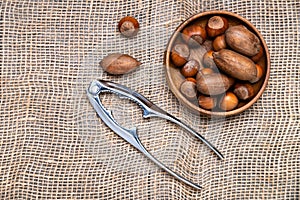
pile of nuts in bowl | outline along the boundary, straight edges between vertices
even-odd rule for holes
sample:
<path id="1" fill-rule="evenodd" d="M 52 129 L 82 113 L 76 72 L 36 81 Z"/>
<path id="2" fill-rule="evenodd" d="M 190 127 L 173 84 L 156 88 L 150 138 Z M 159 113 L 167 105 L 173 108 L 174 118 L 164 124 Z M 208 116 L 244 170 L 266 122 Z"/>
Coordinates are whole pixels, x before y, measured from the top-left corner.
<path id="1" fill-rule="evenodd" d="M 185 80 L 181 82 L 179 89 L 181 94 L 189 101 L 197 105 L 206 110 L 221 111 L 230 111 L 242 106 L 254 98 L 260 89 L 262 80 L 265 75 L 265 67 L 261 61 L 265 53 L 263 46 L 259 37 L 246 26 L 243 24 L 229 21 L 226 16 L 218 15 L 214 15 L 205 20 L 195 23 L 187 24 L 180 32 L 172 45 L 170 55 L 170 59 L 174 67 L 178 69 Z"/>

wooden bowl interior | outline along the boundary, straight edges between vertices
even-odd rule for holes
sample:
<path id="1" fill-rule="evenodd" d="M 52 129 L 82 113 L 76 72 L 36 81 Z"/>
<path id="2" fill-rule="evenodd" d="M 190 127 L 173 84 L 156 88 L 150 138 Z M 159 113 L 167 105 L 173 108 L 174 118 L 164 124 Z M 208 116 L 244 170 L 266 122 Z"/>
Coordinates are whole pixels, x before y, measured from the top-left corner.
<path id="1" fill-rule="evenodd" d="M 182 23 L 175 31 L 171 37 L 167 46 L 165 57 L 165 66 L 167 82 L 171 90 L 180 102 L 196 114 L 200 112 L 201 113 L 210 116 L 229 116 L 238 114 L 249 108 L 252 105 L 259 99 L 266 87 L 270 73 L 270 57 L 268 49 L 266 44 L 262 36 L 258 30 L 247 20 L 236 14 L 230 12 L 224 11 L 210 11 L 194 15 Z M 264 56 L 259 60 L 258 64 L 262 66 L 264 71 L 264 76 L 254 86 L 256 94 L 252 99 L 247 102 L 241 102 L 236 109 L 229 111 L 211 110 L 213 111 L 202 109 L 197 103 L 193 103 L 184 97 L 181 93 L 179 89 L 181 84 L 186 78 L 181 74 L 180 69 L 173 64 L 170 58 L 170 53 L 172 48 L 175 44 L 181 40 L 180 33 L 186 26 L 193 24 L 199 24 L 204 28 L 209 18 L 216 15 L 223 16 L 228 20 L 229 26 L 234 25 L 242 24 L 246 26 L 249 30 L 256 34 L 259 38 L 263 47 L 264 52 Z M 207 51 L 203 46 L 200 46 L 195 49 L 191 49 L 191 57 L 201 62 L 203 54 Z"/>

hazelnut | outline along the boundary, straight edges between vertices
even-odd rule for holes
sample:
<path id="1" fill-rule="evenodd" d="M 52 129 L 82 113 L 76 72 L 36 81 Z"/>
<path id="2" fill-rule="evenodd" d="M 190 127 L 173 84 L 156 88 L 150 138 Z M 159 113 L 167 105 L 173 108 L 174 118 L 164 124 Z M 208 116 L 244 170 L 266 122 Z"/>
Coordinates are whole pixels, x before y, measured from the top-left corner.
<path id="1" fill-rule="evenodd" d="M 198 80 L 200 76 L 201 76 L 214 73 L 214 72 L 215 71 L 210 68 L 204 68 L 198 72 L 196 76 L 196 80 Z"/>
<path id="2" fill-rule="evenodd" d="M 200 66 L 198 61 L 197 61 L 193 59 L 191 60 L 190 60 L 182 67 L 181 72 L 183 76 L 188 77 L 192 77 L 196 75 L 198 71 L 199 66 Z"/>
<path id="3" fill-rule="evenodd" d="M 254 89 L 251 84 L 247 83 L 241 84 L 243 83 L 238 83 L 234 86 L 234 90 L 233 91 L 236 96 L 240 99 L 243 100 L 247 100 L 253 97 L 254 95 Z"/>
<path id="4" fill-rule="evenodd" d="M 118 28 L 121 34 L 125 36 L 126 37 L 131 37 L 136 36 L 139 30 L 139 25 L 138 21 L 134 18 L 130 16 L 126 16 L 120 20 L 118 24 Z"/>
<path id="5" fill-rule="evenodd" d="M 206 33 L 205 29 L 198 25 L 192 24 L 194 25 L 187 26 L 182 32 L 182 37 L 183 39 L 189 46 L 194 47 L 199 46 L 199 44 L 203 44 L 206 39 Z"/>
<path id="6" fill-rule="evenodd" d="M 264 53 L 263 48 L 264 47 L 260 46 L 259 52 L 255 55 L 250 58 L 255 62 L 255 63 L 259 61 L 263 55 Z"/>
<path id="7" fill-rule="evenodd" d="M 199 106 L 207 110 L 209 110 L 213 109 L 216 105 L 216 98 L 208 96 L 202 95 L 201 94 L 198 98 L 198 100 Z"/>
<path id="8" fill-rule="evenodd" d="M 173 48 L 171 54 L 171 58 L 174 64 L 179 67 L 183 66 L 187 61 L 189 57 L 190 53 L 190 51 L 187 45 L 182 43 L 177 43 Z"/>
<path id="9" fill-rule="evenodd" d="M 212 42 L 211 40 L 205 40 L 205 41 L 202 45 L 203 48 L 207 51 L 212 50 L 213 49 Z"/>
<path id="10" fill-rule="evenodd" d="M 215 37 L 224 33 L 228 27 L 228 22 L 226 18 L 219 16 L 212 16 L 208 21 L 208 22 L 206 26 L 207 35 L 210 37 Z"/>
<path id="11" fill-rule="evenodd" d="M 219 106 L 222 110 L 228 111 L 232 110 L 237 107 L 238 103 L 239 103 L 238 99 L 234 93 L 227 91 L 229 92 L 226 92 L 224 96 L 220 99 Z"/>
<path id="12" fill-rule="evenodd" d="M 258 82 L 262 77 L 263 75 L 263 69 L 260 65 L 256 64 L 255 65 L 257 73 L 255 78 L 249 81 L 252 83 Z"/>
<path id="13" fill-rule="evenodd" d="M 189 81 L 194 82 L 196 85 L 197 82 L 195 78 L 191 77 L 187 77 L 186 80 Z"/>
<path id="14" fill-rule="evenodd" d="M 221 35 L 216 37 L 213 42 L 212 45 L 214 50 L 217 51 L 222 50 L 220 49 L 225 49 L 227 47 L 225 39 L 225 35 L 223 34 Z"/>
<path id="15" fill-rule="evenodd" d="M 214 72 L 211 68 L 205 68 L 201 70 L 201 72 L 203 75 L 215 73 Z"/>
<path id="16" fill-rule="evenodd" d="M 183 95 L 188 99 L 191 101 L 193 101 L 197 99 L 197 94 L 196 83 L 194 81 L 186 80 L 180 85 L 180 90 Z"/>
<path id="17" fill-rule="evenodd" d="M 213 56 L 214 51 L 210 50 L 211 51 L 207 51 L 203 56 L 203 58 L 202 62 L 204 66 L 212 69 L 217 69 L 217 66 L 214 61 Z"/>

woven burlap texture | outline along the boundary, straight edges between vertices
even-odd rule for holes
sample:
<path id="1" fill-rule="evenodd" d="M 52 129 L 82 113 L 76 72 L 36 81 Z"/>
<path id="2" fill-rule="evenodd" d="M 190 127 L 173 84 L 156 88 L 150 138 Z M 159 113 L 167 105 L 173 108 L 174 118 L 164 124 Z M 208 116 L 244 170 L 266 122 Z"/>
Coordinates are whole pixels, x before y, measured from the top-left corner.
<path id="1" fill-rule="evenodd" d="M 300 2 L 296 0 L 239 0 L 207 1 L 177 0 L 101 1 L 94 0 L 78 1 L 65 0 L 49 1 L 30 1 L 2 0 L 0 15 L 1 52 L 0 87 L 0 147 L 1 151 L 0 164 L 0 199 L 217 199 L 299 199 L 300 183 L 300 109 L 300 54 Z M 193 114 L 179 103 L 167 86 L 163 62 L 165 48 L 172 33 L 181 22 L 194 14 L 211 10 L 226 10 L 241 15 L 254 24 L 264 37 L 271 55 L 271 73 L 268 86 L 259 101 L 242 114 L 224 119 L 210 119 L 200 115 Z M 88 101 L 85 90 L 93 79 L 104 79 L 123 84 L 141 93 L 158 105 L 194 128 L 216 146 L 226 157 L 224 161 L 220 161 L 195 137 L 173 124 L 160 119 L 143 119 L 140 108 L 131 102 L 106 93 L 102 98 L 108 108 L 112 110 L 119 123 L 126 127 L 137 126 L 139 135 L 146 148 L 157 158 L 179 174 L 203 186 L 203 190 L 196 190 L 178 181 L 160 169 L 139 152 L 111 131 L 98 117 Z M 143 63 L 136 71 L 123 76 L 111 76 L 104 72 L 98 63 L 106 55 L 113 52 L 128 53 Z M 140 31 L 136 37 L 129 39 L 121 36 L 117 29 L 118 20 L 127 15 L 135 16 L 140 23 Z"/>

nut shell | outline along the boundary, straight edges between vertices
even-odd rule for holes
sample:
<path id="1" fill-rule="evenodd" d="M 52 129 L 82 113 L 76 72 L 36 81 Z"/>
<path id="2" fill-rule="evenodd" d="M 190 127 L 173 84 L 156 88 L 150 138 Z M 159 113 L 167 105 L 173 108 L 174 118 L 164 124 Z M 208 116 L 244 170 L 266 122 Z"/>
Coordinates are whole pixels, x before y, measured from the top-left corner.
<path id="1" fill-rule="evenodd" d="M 126 54 L 117 53 L 113 53 L 108 55 L 101 60 L 100 65 L 104 70 L 110 74 L 117 75 L 125 74 L 130 72 L 136 69 L 141 63 L 134 58 Z"/>
<path id="2" fill-rule="evenodd" d="M 225 49 L 227 46 L 225 38 L 225 35 L 223 34 L 221 35 L 216 37 L 213 42 L 212 45 L 214 50 L 217 51 L 222 50 L 220 49 Z"/>
<path id="3" fill-rule="evenodd" d="M 208 21 L 206 27 L 207 35 L 210 37 L 215 37 L 224 33 L 227 29 L 229 25 L 228 26 L 228 22 L 226 18 L 219 16 L 212 16 Z"/>
<path id="4" fill-rule="evenodd" d="M 217 69 L 217 67 L 213 59 L 213 55 L 214 51 L 210 50 L 211 51 L 206 52 L 203 56 L 202 62 L 205 67 L 213 69 Z"/>
<path id="5" fill-rule="evenodd" d="M 211 73 L 213 74 L 209 74 L 203 75 L 198 77 L 197 82 L 197 88 L 200 93 L 207 95 L 217 95 L 221 94 L 225 92 L 233 85 L 234 81 L 235 80 L 231 78 L 226 76 L 227 75 L 216 73 Z"/>
<path id="6" fill-rule="evenodd" d="M 252 60 L 247 57 L 233 51 L 227 49 L 223 49 L 221 50 L 213 53 L 214 61 L 218 67 L 219 68 L 227 74 L 231 76 L 240 80 L 245 80 L 247 81 L 255 79 L 257 75 L 257 70 L 255 64 Z"/>
<path id="7" fill-rule="evenodd" d="M 193 101 L 197 100 L 197 94 L 196 83 L 194 81 L 186 80 L 180 85 L 180 90 L 181 92 L 185 97 L 191 101 Z"/>
<path id="8" fill-rule="evenodd" d="M 186 81 L 190 81 L 195 83 L 196 85 L 197 82 L 195 78 L 191 77 L 187 77 L 186 80 Z"/>
<path id="9" fill-rule="evenodd" d="M 263 76 L 264 72 L 262 66 L 258 64 L 255 65 L 257 72 L 257 74 L 255 78 L 249 81 L 252 83 L 255 83 L 259 81 Z"/>
<path id="10" fill-rule="evenodd" d="M 189 46 L 194 47 L 201 46 L 199 45 L 203 44 L 207 37 L 205 29 L 198 25 L 192 24 L 194 25 L 187 26 L 182 32 L 182 37 L 183 39 Z"/>
<path id="11" fill-rule="evenodd" d="M 129 16 L 126 16 L 120 20 L 118 24 L 118 28 L 121 34 L 125 36 L 126 37 L 131 37 L 136 36 L 139 30 L 139 24 L 137 20 L 133 17 Z"/>
<path id="12" fill-rule="evenodd" d="M 200 66 L 199 62 L 193 59 L 191 60 L 190 60 L 182 67 L 181 72 L 183 76 L 188 77 L 192 77 L 196 75 Z"/>
<path id="13" fill-rule="evenodd" d="M 198 71 L 198 73 L 196 75 L 196 79 L 197 81 L 200 77 L 201 76 L 214 73 L 216 72 L 210 68 L 203 68 L 202 70 Z"/>
<path id="14" fill-rule="evenodd" d="M 241 84 L 243 83 L 238 83 L 234 86 L 234 90 L 233 91 L 236 96 L 240 99 L 243 100 L 247 100 L 251 98 L 255 95 L 254 90 L 254 89 L 251 84 L 247 83 Z"/>
<path id="15" fill-rule="evenodd" d="M 262 46 L 261 45 L 259 52 L 255 55 L 250 58 L 256 63 L 261 59 L 264 54 L 264 51 Z"/>
<path id="16" fill-rule="evenodd" d="M 187 62 L 190 55 L 190 51 L 187 45 L 182 43 L 179 43 L 175 45 L 172 50 L 171 55 L 172 62 L 178 67 L 180 67 L 184 65 Z"/>
<path id="17" fill-rule="evenodd" d="M 239 102 L 239 101 L 235 94 L 231 92 L 226 92 L 226 93 L 221 99 L 219 103 L 219 107 L 223 110 L 228 111 L 232 110 L 237 107 L 237 106 Z"/>
<path id="18" fill-rule="evenodd" d="M 233 26 L 229 27 L 225 33 L 225 35 L 226 43 L 234 50 L 244 55 L 252 57 L 253 56 L 259 53 L 261 46 L 259 38 L 253 33 L 246 28 L 245 26 L 241 25 L 236 25 L 238 26 Z"/>
<path id="19" fill-rule="evenodd" d="M 207 110 L 210 110 L 216 107 L 217 101 L 215 97 L 206 96 L 204 95 L 200 95 L 198 98 L 198 100 L 199 106 Z"/>

